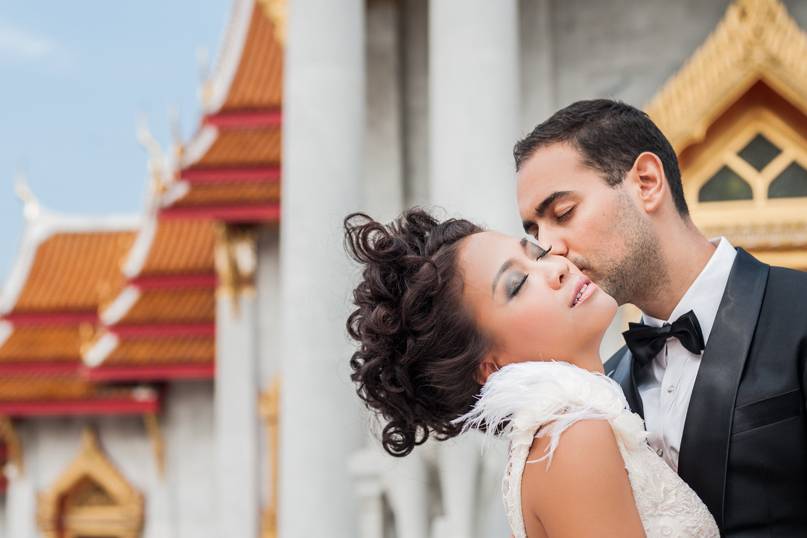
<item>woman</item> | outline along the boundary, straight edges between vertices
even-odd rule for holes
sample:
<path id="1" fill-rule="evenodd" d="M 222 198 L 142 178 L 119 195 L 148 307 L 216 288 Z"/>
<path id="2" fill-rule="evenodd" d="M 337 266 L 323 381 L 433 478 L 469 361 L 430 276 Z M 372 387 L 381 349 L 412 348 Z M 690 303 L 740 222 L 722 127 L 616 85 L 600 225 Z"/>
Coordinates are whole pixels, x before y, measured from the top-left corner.
<path id="1" fill-rule="evenodd" d="M 411 209 L 387 226 L 361 214 L 349 215 L 345 221 L 347 251 L 363 266 L 362 280 L 354 290 L 355 309 L 346 326 L 359 347 L 350 360 L 358 395 L 386 421 L 381 435 L 384 448 L 392 455 L 405 456 L 429 438 L 448 439 L 474 426 L 510 440 L 503 492 L 508 519 L 515 537 L 690 536 L 719 536 L 714 520 L 698 497 L 648 446 L 640 417 L 630 413 L 619 385 L 604 376 L 598 348 L 616 309 L 616 303 L 567 260 L 529 242 L 483 229 L 469 221 L 452 219 L 440 222 L 423 210 Z"/>

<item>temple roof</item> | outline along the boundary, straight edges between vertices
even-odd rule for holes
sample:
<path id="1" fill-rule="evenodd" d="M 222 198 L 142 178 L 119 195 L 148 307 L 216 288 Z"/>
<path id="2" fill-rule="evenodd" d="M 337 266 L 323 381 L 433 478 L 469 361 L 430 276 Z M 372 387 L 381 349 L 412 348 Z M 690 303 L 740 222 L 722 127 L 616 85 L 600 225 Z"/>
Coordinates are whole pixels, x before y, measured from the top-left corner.
<path id="1" fill-rule="evenodd" d="M 282 24 L 282 2 L 270 0 L 236 0 L 213 77 L 208 81 L 203 90 L 203 104 L 207 113 L 280 107 L 282 100 L 282 65 L 283 53 L 282 32 L 275 29 Z"/>
<path id="2" fill-rule="evenodd" d="M 156 395 L 144 400 L 129 388 L 95 384 L 82 375 L 82 349 L 94 335 L 99 307 L 123 286 L 125 278 L 119 273 L 122 259 L 134 241 L 138 217 L 66 217 L 37 209 L 27 213 L 28 217 L 19 254 L 2 296 L 3 317 L 0 341 L 0 414 L 11 416 L 75 413 L 144 412 L 157 407 Z"/>
<path id="3" fill-rule="evenodd" d="M 280 189 L 279 185 L 282 150 L 282 96 L 284 3 L 279 0 L 237 0 L 214 74 L 202 90 L 204 112 L 199 129 L 184 149 L 176 173 L 177 181 L 173 188 L 173 201 L 162 212 L 176 217 L 189 218 L 210 218 L 227 222 L 273 222 L 279 219 Z"/>

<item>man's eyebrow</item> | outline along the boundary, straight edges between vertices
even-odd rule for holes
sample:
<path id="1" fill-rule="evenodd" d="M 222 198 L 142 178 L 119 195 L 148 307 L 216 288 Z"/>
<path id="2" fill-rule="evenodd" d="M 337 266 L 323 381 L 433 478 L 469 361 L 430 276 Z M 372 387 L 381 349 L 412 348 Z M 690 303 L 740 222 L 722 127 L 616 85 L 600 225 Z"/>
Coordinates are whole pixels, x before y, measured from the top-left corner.
<path id="1" fill-rule="evenodd" d="M 495 294 L 495 290 L 498 282 L 502 275 L 514 264 L 515 260 L 512 258 L 506 260 L 503 264 L 499 269 L 494 277 L 491 288 L 491 295 Z M 526 238 L 522 238 L 519 242 L 521 247 L 526 251 L 528 246 L 528 242 Z"/>
<path id="2" fill-rule="evenodd" d="M 559 200 L 572 194 L 572 191 L 556 191 L 551 194 L 540 203 L 535 210 L 535 214 L 539 217 L 543 217 L 547 210 L 555 203 Z"/>

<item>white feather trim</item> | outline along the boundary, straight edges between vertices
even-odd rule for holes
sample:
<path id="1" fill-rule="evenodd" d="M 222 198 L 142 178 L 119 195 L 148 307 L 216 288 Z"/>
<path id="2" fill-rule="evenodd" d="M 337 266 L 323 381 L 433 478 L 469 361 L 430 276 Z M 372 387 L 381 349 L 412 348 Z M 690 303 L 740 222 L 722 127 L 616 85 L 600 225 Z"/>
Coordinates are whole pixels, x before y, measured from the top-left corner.
<path id="1" fill-rule="evenodd" d="M 579 420 L 597 419 L 609 421 L 615 434 L 628 449 L 645 443 L 646 435 L 641 418 L 631 413 L 620 386 L 605 375 L 585 370 L 566 362 L 542 361 L 509 364 L 490 376 L 472 410 L 458 419 L 457 423 L 464 423 L 464 430 L 484 426 L 489 438 L 499 433 L 510 441 L 512 450 L 521 447 L 529 448 L 536 437 L 550 436 L 550 442 L 544 456 L 536 461 L 551 460 L 563 432 Z"/>

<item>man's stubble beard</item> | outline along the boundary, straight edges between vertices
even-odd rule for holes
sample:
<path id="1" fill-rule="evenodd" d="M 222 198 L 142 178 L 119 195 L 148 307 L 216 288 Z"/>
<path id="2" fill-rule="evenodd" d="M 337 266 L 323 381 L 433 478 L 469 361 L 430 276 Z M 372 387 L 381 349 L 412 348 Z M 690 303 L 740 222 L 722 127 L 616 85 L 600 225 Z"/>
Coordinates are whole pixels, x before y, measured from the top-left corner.
<path id="1" fill-rule="evenodd" d="M 616 300 L 619 305 L 627 303 L 640 304 L 668 282 L 669 278 L 660 250 L 658 238 L 652 229 L 635 207 L 631 203 L 627 196 L 621 196 L 615 225 L 624 241 L 620 259 L 614 259 L 611 252 L 602 252 L 599 260 L 572 260 L 576 265 L 588 268 L 588 272 L 593 281 Z"/>

